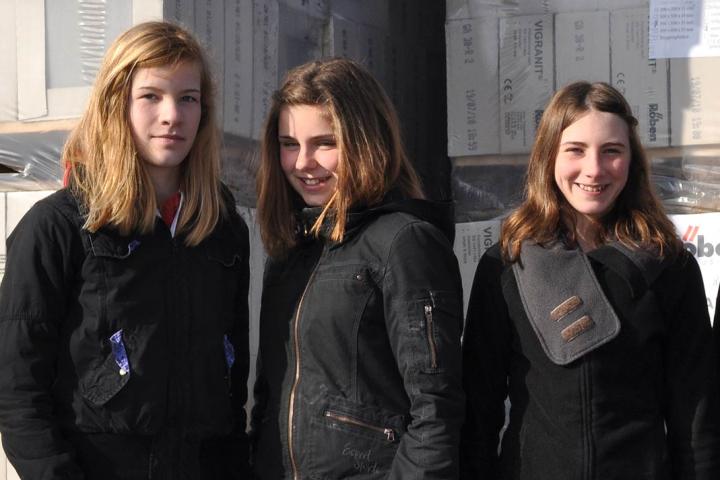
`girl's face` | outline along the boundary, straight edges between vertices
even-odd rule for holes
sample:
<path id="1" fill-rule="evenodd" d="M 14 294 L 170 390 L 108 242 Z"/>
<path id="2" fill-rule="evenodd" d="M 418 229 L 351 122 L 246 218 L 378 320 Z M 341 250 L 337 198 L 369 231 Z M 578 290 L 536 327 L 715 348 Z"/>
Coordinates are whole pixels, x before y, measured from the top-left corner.
<path id="1" fill-rule="evenodd" d="M 337 184 L 336 170 L 340 159 L 334 130 L 327 114 L 323 108 L 313 105 L 284 106 L 280 111 L 278 123 L 278 133 L 281 167 L 290 185 L 302 198 L 308 206 L 324 206 L 335 191 Z"/>
<path id="2" fill-rule="evenodd" d="M 130 98 L 129 110 L 130 124 L 135 145 L 139 155 L 154 179 L 158 175 L 179 175 L 179 167 L 187 156 L 194 142 L 199 126 L 201 114 L 201 78 L 199 65 L 194 62 L 184 62 L 174 66 L 165 66 L 138 69 L 133 75 Z"/>
<path id="3" fill-rule="evenodd" d="M 562 132 L 558 153 L 555 162 L 554 175 L 556 184 L 567 201 L 577 213 L 578 220 L 582 222 L 583 218 L 597 220 L 611 211 L 617 198 L 627 182 L 631 156 L 627 123 L 620 117 L 612 113 L 596 111 L 591 109 Z"/>

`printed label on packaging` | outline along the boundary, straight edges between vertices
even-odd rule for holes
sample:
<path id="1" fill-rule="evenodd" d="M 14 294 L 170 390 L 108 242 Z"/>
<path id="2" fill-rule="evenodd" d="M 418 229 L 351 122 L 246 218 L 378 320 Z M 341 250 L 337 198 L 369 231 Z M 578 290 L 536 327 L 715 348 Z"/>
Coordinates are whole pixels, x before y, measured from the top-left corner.
<path id="1" fill-rule="evenodd" d="M 553 15 L 534 15 L 504 18 L 500 19 L 499 28 L 500 47 L 499 52 L 499 69 L 500 123 L 501 153 L 524 153 L 530 150 L 543 111 L 553 92 L 554 80 Z"/>

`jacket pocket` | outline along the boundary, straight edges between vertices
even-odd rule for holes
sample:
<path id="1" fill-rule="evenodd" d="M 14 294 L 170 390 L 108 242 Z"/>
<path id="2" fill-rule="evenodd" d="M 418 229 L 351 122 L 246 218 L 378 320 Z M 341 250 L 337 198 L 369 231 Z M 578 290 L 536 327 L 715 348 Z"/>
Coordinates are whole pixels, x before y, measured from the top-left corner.
<path id="1" fill-rule="evenodd" d="M 84 398 L 97 406 L 103 406 L 118 393 L 127 383 L 131 376 L 125 343 L 122 336 L 122 331 L 118 331 L 109 339 L 112 345 L 112 349 L 103 362 L 96 368 L 88 373 L 83 379 L 81 383 L 81 392 Z"/>
<path id="2" fill-rule="evenodd" d="M 437 291 L 428 291 L 427 295 L 410 303 L 409 308 L 409 327 L 416 344 L 414 349 L 416 366 L 422 373 L 442 373 L 447 367 L 447 351 L 449 346 L 455 350 L 459 349 L 460 333 L 462 326 L 462 317 L 459 299 L 453 292 Z"/>
<path id="3" fill-rule="evenodd" d="M 389 413 L 373 407 L 366 407 L 348 402 L 342 399 L 336 399 L 325 404 L 313 417 L 311 421 L 307 455 L 304 459 L 312 478 L 360 478 L 364 479 L 385 478 L 391 466 L 404 430 L 403 416 Z"/>

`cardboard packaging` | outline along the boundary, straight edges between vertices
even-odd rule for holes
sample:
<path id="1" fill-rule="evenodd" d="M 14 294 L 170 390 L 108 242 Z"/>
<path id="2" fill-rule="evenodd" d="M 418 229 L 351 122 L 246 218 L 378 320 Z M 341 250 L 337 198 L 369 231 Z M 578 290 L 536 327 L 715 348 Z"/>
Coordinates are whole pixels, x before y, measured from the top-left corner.
<path id="1" fill-rule="evenodd" d="M 41 199 L 54 192 L 51 190 L 47 191 L 15 192 L 0 192 L 0 280 L 4 274 L 7 254 L 6 243 L 7 238 L 21 219 L 34 204 Z"/>
<path id="2" fill-rule="evenodd" d="M 553 94 L 554 80 L 553 16 L 548 14 L 501 18 L 499 22 L 499 36 L 500 40 L 499 53 L 500 153 L 525 153 L 531 149 L 537 127 L 545 107 Z"/>
<path id="3" fill-rule="evenodd" d="M 252 111 L 253 99 L 253 71 L 251 67 L 253 63 L 253 3 L 246 0 L 226 0 L 225 7 L 224 43 L 225 47 L 223 91 L 224 102 L 223 115 L 225 132 L 244 138 L 251 138 L 253 131 Z"/>
<path id="4" fill-rule="evenodd" d="M 453 157 L 496 153 L 500 152 L 500 142 L 498 84 L 498 20 L 493 17 L 482 17 L 469 20 L 449 21 L 446 26 L 447 64 L 448 147 L 448 155 Z"/>
<path id="5" fill-rule="evenodd" d="M 605 11 L 561 13 L 555 15 L 555 28 L 556 90 L 572 82 L 582 80 L 593 82 L 597 81 L 610 82 L 610 38 L 609 13 Z"/>
<path id="6" fill-rule="evenodd" d="M 376 27 L 348 20 L 338 15 L 333 14 L 325 27 L 322 52 L 324 57 L 342 57 L 356 59 L 366 66 L 376 79 L 387 89 L 389 80 L 389 40 L 386 31 Z"/>
<path id="7" fill-rule="evenodd" d="M 648 59 L 648 13 L 646 7 L 637 9 L 619 10 L 610 13 L 611 84 L 624 95 L 638 120 L 638 131 L 645 147 L 664 147 L 669 145 L 670 139 L 669 127 L 668 76 L 668 59 Z"/>
<path id="8" fill-rule="evenodd" d="M 671 145 L 676 146 L 709 144 L 720 143 L 720 97 L 717 93 L 716 85 L 717 79 L 720 74 L 720 62 L 717 58 L 709 57 L 700 58 L 676 58 L 670 59 L 670 81 Z"/>
<path id="9" fill-rule="evenodd" d="M 648 0 L 446 0 L 446 20 L 463 19 L 494 15 L 499 16 L 547 14 L 575 12 L 584 12 L 600 10 L 612 11 L 619 8 L 628 8 L 644 6 L 648 6 Z"/>
<path id="10" fill-rule="evenodd" d="M 17 58 L 15 10 L 15 0 L 0 0 L 0 12 L 4 12 L 0 17 L 0 56 L 3 60 L 0 64 L 0 105 L 0 122 L 17 120 Z"/>

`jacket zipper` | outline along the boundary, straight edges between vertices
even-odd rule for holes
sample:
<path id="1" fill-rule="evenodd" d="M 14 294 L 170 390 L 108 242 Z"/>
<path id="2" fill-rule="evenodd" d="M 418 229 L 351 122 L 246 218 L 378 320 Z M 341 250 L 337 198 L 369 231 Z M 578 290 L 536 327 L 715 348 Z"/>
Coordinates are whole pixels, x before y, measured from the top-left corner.
<path id="1" fill-rule="evenodd" d="M 293 343 L 295 351 L 295 375 L 289 398 L 288 421 L 288 447 L 293 479 L 298 480 L 299 478 L 293 447 L 293 430 L 294 402 L 296 390 L 300 380 L 300 354 L 299 331 L 299 321 L 305 296 L 315 275 L 319 261 L 318 260 L 309 278 L 297 307 L 293 328 L 294 334 L 294 339 Z"/>
<path id="2" fill-rule="evenodd" d="M 594 469 L 594 462 L 592 432 L 592 400 L 590 370 L 591 366 L 587 357 L 583 357 L 581 367 L 581 386 L 582 408 L 582 429 L 584 457 L 584 467 L 583 478 L 588 480 L 593 477 L 592 473 Z"/>
<path id="3" fill-rule="evenodd" d="M 434 336 L 433 317 L 433 306 L 430 304 L 426 304 L 424 307 L 428 343 L 430 351 L 431 359 L 431 369 L 438 369 L 437 360 L 437 348 Z"/>
<path id="4" fill-rule="evenodd" d="M 388 442 L 395 442 L 395 431 L 391 428 L 382 427 L 374 425 L 368 423 L 353 417 L 340 413 L 329 410 L 325 412 L 325 416 L 334 420 L 344 423 L 375 431 L 384 435 Z"/>

